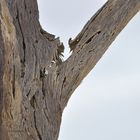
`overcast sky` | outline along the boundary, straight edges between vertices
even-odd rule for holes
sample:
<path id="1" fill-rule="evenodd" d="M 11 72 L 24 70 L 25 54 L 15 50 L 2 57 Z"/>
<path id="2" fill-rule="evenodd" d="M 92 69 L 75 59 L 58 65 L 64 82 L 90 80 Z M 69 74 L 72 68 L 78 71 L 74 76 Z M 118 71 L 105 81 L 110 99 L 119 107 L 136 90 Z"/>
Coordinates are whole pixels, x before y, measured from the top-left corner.
<path id="1" fill-rule="evenodd" d="M 96 66 L 84 80 L 78 88 L 74 93 L 69 102 L 64 112 L 62 122 L 59 140 L 140 140 L 140 12 L 133 19 L 126 27 L 117 38 Z M 105 0 L 38 0 L 40 13 L 40 20 L 41 24 L 47 31 L 56 35 L 56 36 L 60 36 L 61 41 L 63 41 L 66 47 L 65 55 L 68 56 L 69 48 L 68 50 L 67 40 L 71 37 L 73 37 L 78 34 L 84 25 L 90 18 L 105 2 Z"/>

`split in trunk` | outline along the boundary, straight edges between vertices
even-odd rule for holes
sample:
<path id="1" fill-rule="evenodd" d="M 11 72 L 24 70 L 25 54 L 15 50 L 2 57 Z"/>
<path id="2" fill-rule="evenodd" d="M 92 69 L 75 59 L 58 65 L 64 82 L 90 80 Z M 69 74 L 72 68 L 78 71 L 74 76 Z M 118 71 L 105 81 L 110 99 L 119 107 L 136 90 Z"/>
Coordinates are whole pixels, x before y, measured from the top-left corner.
<path id="1" fill-rule="evenodd" d="M 69 44 L 72 51 L 72 55 L 67 60 L 63 62 L 61 58 L 64 50 L 63 42 L 62 44 L 58 38 L 42 29 L 39 23 L 38 9 L 36 0 L 15 0 L 11 1 L 7 0 L 1 0 L 0 3 L 0 140 L 57 140 L 58 138 L 61 121 L 62 113 L 71 95 L 80 83 L 96 64 L 117 36 L 131 19 L 140 9 L 140 0 L 117 0 L 108 1 L 87 23 L 74 40 L 70 39 Z"/>

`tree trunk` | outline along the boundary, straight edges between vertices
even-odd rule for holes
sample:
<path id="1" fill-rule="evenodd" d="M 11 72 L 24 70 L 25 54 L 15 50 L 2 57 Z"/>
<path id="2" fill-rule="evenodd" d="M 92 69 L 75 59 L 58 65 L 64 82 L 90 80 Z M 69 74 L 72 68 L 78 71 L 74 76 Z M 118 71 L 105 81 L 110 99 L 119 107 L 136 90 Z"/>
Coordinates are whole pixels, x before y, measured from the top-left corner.
<path id="1" fill-rule="evenodd" d="M 64 47 L 62 43 L 53 35 L 48 33 L 42 29 L 38 21 L 39 17 L 38 13 L 37 0 L 1 0 L 0 3 L 0 140 L 57 140 L 58 138 L 62 113 L 70 97 L 79 84 L 95 65 L 121 31 L 131 19 L 140 9 L 140 0 L 109 0 L 88 22 L 75 39 L 70 39 L 69 42 L 70 47 L 73 52 L 71 56 L 67 60 L 63 62 L 61 58 Z"/>

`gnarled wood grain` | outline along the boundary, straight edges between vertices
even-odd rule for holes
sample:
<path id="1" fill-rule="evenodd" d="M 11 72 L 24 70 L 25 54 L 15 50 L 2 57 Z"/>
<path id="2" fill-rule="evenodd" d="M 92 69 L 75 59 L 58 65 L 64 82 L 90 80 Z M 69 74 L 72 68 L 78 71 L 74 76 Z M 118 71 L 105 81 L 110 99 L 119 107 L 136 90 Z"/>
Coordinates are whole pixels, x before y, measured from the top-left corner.
<path id="1" fill-rule="evenodd" d="M 117 36 L 131 19 L 140 9 L 140 0 L 109 0 L 88 22 L 83 29 L 74 40 L 70 39 L 69 44 L 72 51 L 72 55 L 67 60 L 63 62 L 61 58 L 64 47 L 58 38 L 42 29 L 39 22 L 39 17 L 37 4 L 37 0 L 1 0 L 0 3 L 0 140 L 57 140 L 61 122 L 62 113 L 70 97 L 79 84 L 95 65 L 99 60 Z"/>

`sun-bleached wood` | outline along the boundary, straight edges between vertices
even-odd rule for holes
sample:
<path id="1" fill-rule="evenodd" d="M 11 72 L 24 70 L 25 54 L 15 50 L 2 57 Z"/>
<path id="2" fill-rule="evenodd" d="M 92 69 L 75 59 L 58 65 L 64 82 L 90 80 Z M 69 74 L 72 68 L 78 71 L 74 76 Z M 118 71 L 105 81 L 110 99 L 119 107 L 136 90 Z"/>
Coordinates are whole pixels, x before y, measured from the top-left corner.
<path id="1" fill-rule="evenodd" d="M 61 122 L 62 113 L 71 95 L 85 77 L 93 68 L 117 36 L 127 24 L 136 14 L 140 8 L 140 0 L 109 0 L 87 23 L 75 39 L 69 39 L 69 44 L 72 51 L 72 55 L 67 60 L 63 62 L 61 58 L 64 47 L 60 40 L 53 35 L 43 30 L 39 22 L 39 14 L 36 0 L 1 0 L 0 3 L 0 140 L 57 140 L 58 138 Z"/>

